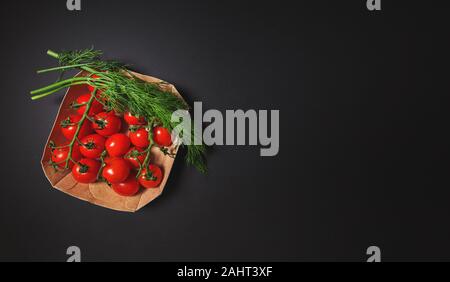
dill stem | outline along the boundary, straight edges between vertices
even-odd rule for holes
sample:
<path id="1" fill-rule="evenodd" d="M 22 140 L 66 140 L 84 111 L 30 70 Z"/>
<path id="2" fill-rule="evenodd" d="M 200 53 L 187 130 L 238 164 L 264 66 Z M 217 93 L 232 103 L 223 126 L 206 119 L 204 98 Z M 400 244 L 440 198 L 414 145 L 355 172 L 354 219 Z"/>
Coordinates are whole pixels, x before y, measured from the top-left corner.
<path id="1" fill-rule="evenodd" d="M 74 83 L 70 85 L 63 86 L 59 88 L 55 89 L 45 93 L 34 95 L 36 96 L 31 97 L 32 100 L 36 100 L 50 95 L 60 90 L 71 86 L 80 85 L 84 85 L 87 83 L 81 82 L 77 82 L 79 83 Z"/>
<path id="2" fill-rule="evenodd" d="M 51 50 L 48 50 L 47 53 L 48 55 L 54 58 L 59 59 L 59 54 Z"/>
<path id="3" fill-rule="evenodd" d="M 75 82 L 79 82 L 81 81 L 86 82 L 90 79 L 89 78 L 83 77 L 76 77 L 68 79 L 58 82 L 52 84 L 30 92 L 31 95 L 42 94 L 40 93 L 45 93 L 54 89 L 59 88 L 62 86 L 70 85 L 71 84 Z"/>
<path id="4" fill-rule="evenodd" d="M 73 68 L 77 68 L 88 65 L 86 64 L 75 64 L 77 65 L 72 65 L 62 66 L 51 68 L 39 70 L 38 69 L 37 74 L 41 74 L 54 71 L 69 69 Z"/>

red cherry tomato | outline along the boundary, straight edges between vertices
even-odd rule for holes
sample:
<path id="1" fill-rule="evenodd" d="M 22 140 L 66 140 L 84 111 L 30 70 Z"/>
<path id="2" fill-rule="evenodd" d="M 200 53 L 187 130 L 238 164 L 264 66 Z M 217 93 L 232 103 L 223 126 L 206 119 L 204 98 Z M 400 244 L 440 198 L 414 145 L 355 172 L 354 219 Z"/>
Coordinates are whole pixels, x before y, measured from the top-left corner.
<path id="1" fill-rule="evenodd" d="M 83 156 L 87 158 L 93 159 L 100 158 L 101 155 L 105 148 L 105 138 L 100 135 L 96 134 L 92 134 L 85 137 L 81 139 L 81 142 L 80 151 Z"/>
<path id="2" fill-rule="evenodd" d="M 129 137 L 132 144 L 137 147 L 144 148 L 148 147 L 149 146 L 149 142 L 148 138 L 149 138 L 148 132 L 145 128 L 141 128 L 134 131 L 130 131 L 129 133 Z"/>
<path id="3" fill-rule="evenodd" d="M 122 196 L 132 196 L 136 194 L 138 192 L 140 187 L 139 183 L 134 174 L 130 174 L 130 176 L 123 182 L 112 184 L 112 189 L 118 194 Z"/>
<path id="4" fill-rule="evenodd" d="M 140 166 L 144 161 L 147 155 L 147 153 L 142 153 L 145 151 L 144 150 L 138 147 L 133 147 L 125 154 L 124 159 L 128 161 L 130 165 L 134 168 L 140 168 Z"/>
<path id="5" fill-rule="evenodd" d="M 83 159 L 73 166 L 72 171 L 72 175 L 76 182 L 87 184 L 88 183 L 92 183 L 96 182 L 98 173 L 101 165 L 101 163 L 95 160 L 89 159 Z"/>
<path id="6" fill-rule="evenodd" d="M 68 147 L 61 147 L 63 148 L 59 148 L 52 151 L 52 154 L 51 158 L 52 162 L 56 164 L 59 168 L 64 168 L 66 164 L 66 161 L 68 158 L 70 148 Z M 72 152 L 72 157 L 71 155 L 72 160 L 76 162 L 80 160 L 82 156 L 80 152 L 78 144 L 74 144 Z M 72 168 L 74 164 L 72 161 L 69 161 L 69 168 Z"/>
<path id="7" fill-rule="evenodd" d="M 150 164 L 148 168 L 149 169 L 145 169 L 141 172 L 141 176 L 139 178 L 139 182 L 143 187 L 148 189 L 155 188 L 159 186 L 163 178 L 163 174 L 161 168 L 155 165 L 151 164 Z"/>
<path id="8" fill-rule="evenodd" d="M 60 125 L 61 127 L 61 131 L 65 138 L 69 140 L 73 140 L 75 134 L 79 125 L 78 126 L 78 122 L 82 119 L 80 115 L 70 115 L 70 116 L 63 120 Z M 92 133 L 92 125 L 90 121 L 85 119 L 78 134 L 79 139 L 84 137 Z"/>
<path id="9" fill-rule="evenodd" d="M 106 140 L 105 146 L 108 153 L 111 157 L 120 157 L 126 154 L 129 149 L 130 145 L 130 141 L 129 137 L 124 134 L 118 133 L 113 135 Z"/>
<path id="10" fill-rule="evenodd" d="M 117 159 L 118 158 L 114 157 L 106 156 L 104 159 L 104 163 L 106 164 L 110 164 L 112 160 Z"/>
<path id="11" fill-rule="evenodd" d="M 108 114 L 118 117 L 122 117 L 123 115 L 123 113 L 116 112 L 115 110 L 111 110 L 107 112 Z"/>
<path id="12" fill-rule="evenodd" d="M 156 144 L 157 144 L 160 146 L 166 147 L 170 147 L 172 144 L 171 134 L 170 133 L 166 128 L 162 127 L 155 127 L 153 130 L 153 138 Z"/>
<path id="13" fill-rule="evenodd" d="M 80 96 L 76 99 L 73 107 L 77 109 L 77 113 L 80 115 L 84 114 L 86 109 L 86 105 L 89 101 L 90 100 L 92 95 L 90 94 L 85 94 Z M 88 115 L 91 116 L 95 115 L 103 111 L 103 105 L 99 102 L 97 100 L 93 100 Z"/>
<path id="14" fill-rule="evenodd" d="M 102 172 L 102 176 L 110 183 L 114 184 L 115 183 L 119 183 L 125 181 L 128 177 L 130 173 L 130 167 L 129 163 L 125 160 L 120 158 L 112 158 L 108 160 L 108 161 Z"/>
<path id="15" fill-rule="evenodd" d="M 104 136 L 110 136 L 114 134 L 119 132 L 121 128 L 121 122 L 120 118 L 119 118 L 110 112 L 104 112 L 97 114 L 94 118 L 93 127 L 97 134 Z"/>
<path id="16" fill-rule="evenodd" d="M 128 125 L 144 125 L 146 122 L 144 117 L 140 117 L 133 115 L 129 112 L 125 112 L 124 117 L 124 119 Z"/>

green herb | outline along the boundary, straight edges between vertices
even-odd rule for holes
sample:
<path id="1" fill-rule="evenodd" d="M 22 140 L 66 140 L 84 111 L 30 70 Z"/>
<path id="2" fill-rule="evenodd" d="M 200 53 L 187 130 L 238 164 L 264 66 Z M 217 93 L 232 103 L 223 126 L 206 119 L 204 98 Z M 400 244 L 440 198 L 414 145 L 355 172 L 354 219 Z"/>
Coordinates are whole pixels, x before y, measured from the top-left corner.
<path id="1" fill-rule="evenodd" d="M 77 85 L 86 84 L 93 86 L 96 89 L 100 90 L 97 96 L 92 96 L 100 101 L 107 101 L 105 106 L 118 112 L 129 111 L 135 115 L 142 116 L 146 118 L 152 126 L 161 125 L 172 131 L 176 125 L 171 122 L 172 113 L 180 109 L 188 110 L 189 106 L 180 98 L 165 90 L 161 87 L 163 83 L 150 83 L 143 81 L 134 75 L 127 69 L 125 65 L 116 61 L 107 61 L 101 59 L 102 52 L 92 49 L 87 49 L 78 51 L 64 51 L 58 54 L 50 50 L 46 53 L 59 61 L 59 66 L 38 71 L 38 73 L 57 72 L 61 73 L 60 79 L 56 82 L 48 86 L 35 90 L 31 92 L 33 101 L 47 96 L 66 88 Z M 187 149 L 186 161 L 197 168 L 200 172 L 206 173 L 205 145 L 186 145 Z M 96 75 L 98 78 L 88 77 L 76 77 L 62 80 L 62 75 L 66 71 L 73 69 L 80 69 Z"/>

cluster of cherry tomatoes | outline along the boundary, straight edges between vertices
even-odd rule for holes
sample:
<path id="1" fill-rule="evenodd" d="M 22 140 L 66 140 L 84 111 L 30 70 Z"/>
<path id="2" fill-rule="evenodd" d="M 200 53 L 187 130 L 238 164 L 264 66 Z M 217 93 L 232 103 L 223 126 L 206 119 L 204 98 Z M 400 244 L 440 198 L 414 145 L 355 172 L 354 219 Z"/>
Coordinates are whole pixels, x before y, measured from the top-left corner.
<path id="1" fill-rule="evenodd" d="M 102 180 L 106 181 L 117 194 L 124 196 L 132 196 L 138 193 L 141 186 L 147 189 L 158 188 L 163 178 L 163 172 L 159 166 L 150 163 L 150 149 L 154 145 L 167 152 L 167 148 L 172 146 L 171 135 L 166 128 L 156 126 L 151 129 L 143 117 L 138 117 L 129 112 L 120 115 L 113 111 L 106 112 L 103 104 L 97 99 L 91 100 L 92 94 L 88 92 L 78 97 L 71 105 L 76 110 L 60 123 L 61 133 L 69 142 L 59 147 L 53 146 L 52 151 L 51 162 L 55 167 L 71 169 L 73 178 L 80 183 L 92 183 Z M 89 101 L 91 101 L 89 112 L 84 116 Z M 121 133 L 127 131 L 127 134 Z M 146 168 L 144 164 L 148 164 Z"/>

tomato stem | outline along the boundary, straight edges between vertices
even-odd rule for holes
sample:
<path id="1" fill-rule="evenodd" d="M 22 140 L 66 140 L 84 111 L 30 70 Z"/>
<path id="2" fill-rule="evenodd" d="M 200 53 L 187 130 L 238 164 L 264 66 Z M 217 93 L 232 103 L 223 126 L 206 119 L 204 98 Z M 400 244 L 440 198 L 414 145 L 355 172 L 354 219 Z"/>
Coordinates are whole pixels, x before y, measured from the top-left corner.
<path id="1" fill-rule="evenodd" d="M 62 146 L 59 146 L 51 147 L 52 150 L 62 149 L 65 148 L 66 148 L 70 145 L 66 145 Z"/>
<path id="2" fill-rule="evenodd" d="M 153 129 L 153 122 L 149 122 L 148 125 L 149 130 L 148 137 L 149 145 L 147 149 L 146 148 L 147 153 L 146 157 L 140 167 L 136 176 L 138 178 L 140 177 L 143 169 L 148 169 L 149 164 L 150 160 L 151 150 L 154 145 L 152 127 Z"/>
<path id="3" fill-rule="evenodd" d="M 102 174 L 103 170 L 105 166 L 105 156 L 107 155 L 107 151 L 105 150 L 104 150 L 101 155 L 100 157 L 101 163 L 101 165 L 97 175 L 97 180 L 100 180 L 100 178 Z"/>
<path id="4" fill-rule="evenodd" d="M 88 102 L 87 102 L 85 111 L 82 116 L 80 120 L 76 123 L 78 123 L 77 129 L 72 140 L 69 145 L 69 149 L 68 158 L 67 157 L 65 168 L 68 169 L 69 167 L 69 161 L 72 160 L 72 156 L 73 150 L 75 143 L 79 141 L 79 140 L 78 136 L 84 122 L 87 118 L 89 112 L 94 100 L 95 100 L 95 96 L 97 91 L 96 87 L 91 95 L 91 97 Z"/>

